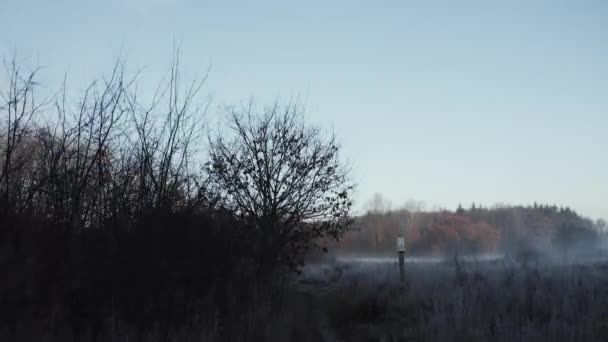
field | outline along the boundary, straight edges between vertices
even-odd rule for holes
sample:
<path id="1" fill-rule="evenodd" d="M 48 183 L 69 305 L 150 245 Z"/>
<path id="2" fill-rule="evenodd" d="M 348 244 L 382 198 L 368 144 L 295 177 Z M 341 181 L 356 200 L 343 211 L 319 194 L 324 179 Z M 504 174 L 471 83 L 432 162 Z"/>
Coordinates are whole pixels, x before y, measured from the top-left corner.
<path id="1" fill-rule="evenodd" d="M 589 260 L 534 260 L 524 263 L 498 256 L 488 256 L 483 258 L 454 258 L 450 259 L 412 258 L 406 261 L 406 281 L 401 284 L 396 261 L 390 258 L 349 258 L 328 260 L 307 264 L 300 275 L 293 275 L 285 279 L 280 289 L 275 286 L 265 287 L 258 284 L 242 284 L 259 290 L 251 291 L 256 298 L 235 297 L 227 317 L 221 314 L 194 316 L 175 324 L 135 327 L 119 320 L 112 328 L 111 319 L 101 325 L 96 333 L 92 326 L 78 332 L 66 325 L 51 332 L 36 324 L 19 325 L 16 331 L 0 330 L 0 341 L 307 341 L 608 341 L 608 262 L 601 259 Z M 244 305 L 244 300 L 255 305 Z"/>
<path id="2" fill-rule="evenodd" d="M 608 339 L 608 262 L 557 262 L 534 262 L 524 265 L 504 259 L 473 261 L 452 260 L 427 262 L 413 261 L 406 264 L 407 274 L 405 285 L 400 283 L 396 264 L 385 260 L 355 263 L 346 261 L 309 265 L 299 278 L 295 279 L 287 299 L 282 318 L 273 329 L 267 329 L 264 338 L 276 340 L 377 341 L 523 341 L 600 341 Z"/>

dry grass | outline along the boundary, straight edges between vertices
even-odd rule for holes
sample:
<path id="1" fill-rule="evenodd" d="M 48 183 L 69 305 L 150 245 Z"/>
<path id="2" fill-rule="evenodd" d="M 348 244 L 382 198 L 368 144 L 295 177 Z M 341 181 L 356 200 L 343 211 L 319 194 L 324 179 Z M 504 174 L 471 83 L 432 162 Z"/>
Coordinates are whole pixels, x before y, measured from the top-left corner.
<path id="1" fill-rule="evenodd" d="M 529 267 L 509 266 L 499 263 L 479 265 L 456 263 L 444 265 L 411 266 L 408 270 L 408 277 L 405 285 L 401 286 L 393 269 L 376 269 L 368 279 L 355 276 L 350 279 L 343 279 L 333 290 L 323 295 L 320 301 L 331 319 L 331 327 L 343 341 L 400 341 L 404 340 L 425 341 L 537 341 L 541 340 L 560 341 L 592 341 L 605 340 L 608 335 L 608 264 Z"/>
<path id="2" fill-rule="evenodd" d="M 366 267 L 333 264 L 310 271 L 288 283 L 279 308 L 261 298 L 255 307 L 248 309 L 234 307 L 231 321 L 196 321 L 184 322 L 183 326 L 166 329 L 160 326 L 145 330 L 124 326 L 113 333 L 106 325 L 104 333 L 94 336 L 87 329 L 76 335 L 68 329 L 53 336 L 45 336 L 42 330 L 25 327 L 13 334 L 6 331 L 0 332 L 0 341 L 209 341 L 217 340 L 248 341 L 539 341 L 603 341 L 608 335 L 608 264 L 537 265 L 532 267 L 524 267 L 497 262 L 478 264 L 451 262 L 437 265 L 408 265 L 406 284 L 400 284 L 396 268 L 385 264 Z"/>

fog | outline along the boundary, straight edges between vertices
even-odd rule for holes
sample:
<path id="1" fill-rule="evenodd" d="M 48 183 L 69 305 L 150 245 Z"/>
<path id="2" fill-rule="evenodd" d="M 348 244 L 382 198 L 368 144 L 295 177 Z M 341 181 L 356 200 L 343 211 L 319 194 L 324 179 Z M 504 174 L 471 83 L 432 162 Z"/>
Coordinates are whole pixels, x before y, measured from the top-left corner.
<path id="1" fill-rule="evenodd" d="M 602 267 L 608 264 L 608 245 L 603 239 L 588 245 L 580 244 L 561 250 L 552 246 L 547 242 L 537 245 L 535 249 L 530 249 L 529 245 L 521 246 L 513 245 L 501 253 L 457 254 L 438 256 L 405 256 L 404 261 L 404 268 L 406 275 L 411 268 L 421 271 L 443 272 L 447 271 L 452 272 L 455 266 L 487 271 L 503 271 L 507 269 L 519 270 L 540 269 L 546 268 L 553 269 L 572 267 Z M 378 281 L 388 274 L 395 275 L 399 273 L 399 262 L 398 255 L 395 251 L 394 256 L 361 254 L 339 254 L 318 258 L 308 263 L 303 267 L 300 275 L 292 279 L 296 282 L 305 283 L 322 283 L 327 284 L 345 281 L 353 276 L 362 281 Z"/>

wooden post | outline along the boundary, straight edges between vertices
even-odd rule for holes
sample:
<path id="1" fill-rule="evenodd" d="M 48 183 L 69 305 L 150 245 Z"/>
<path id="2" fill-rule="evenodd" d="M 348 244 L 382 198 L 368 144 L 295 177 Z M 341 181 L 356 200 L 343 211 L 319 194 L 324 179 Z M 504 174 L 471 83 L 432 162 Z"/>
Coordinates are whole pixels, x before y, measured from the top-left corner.
<path id="1" fill-rule="evenodd" d="M 403 237 L 398 237 L 397 240 L 397 247 L 399 258 L 399 264 L 400 280 L 403 285 L 405 282 L 405 264 L 404 266 L 405 258 L 405 238 Z"/>

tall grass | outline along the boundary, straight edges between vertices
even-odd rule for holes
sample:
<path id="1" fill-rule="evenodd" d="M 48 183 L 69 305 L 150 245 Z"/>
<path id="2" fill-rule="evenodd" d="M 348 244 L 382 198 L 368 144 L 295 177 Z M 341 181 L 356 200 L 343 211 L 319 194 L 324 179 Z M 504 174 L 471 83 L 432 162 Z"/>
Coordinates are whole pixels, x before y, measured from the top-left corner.
<path id="1" fill-rule="evenodd" d="M 326 307 L 332 327 L 341 339 L 351 341 L 383 340 L 388 341 L 415 340 L 422 341 L 519 341 L 523 340 L 578 341 L 593 341 L 604 340 L 608 333 L 608 264 L 528 267 L 508 266 L 497 262 L 492 265 L 466 264 L 456 262 L 448 265 L 438 266 L 411 266 L 408 270 L 408 277 L 405 287 L 401 286 L 395 273 L 390 270 L 384 271 L 390 275 L 377 282 L 360 282 L 356 289 L 351 286 L 357 279 L 346 279 L 330 293 L 324 296 L 320 301 Z"/>

